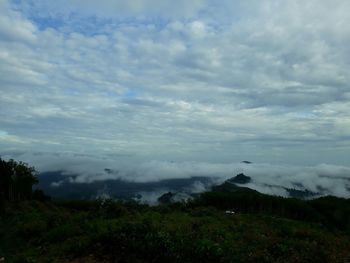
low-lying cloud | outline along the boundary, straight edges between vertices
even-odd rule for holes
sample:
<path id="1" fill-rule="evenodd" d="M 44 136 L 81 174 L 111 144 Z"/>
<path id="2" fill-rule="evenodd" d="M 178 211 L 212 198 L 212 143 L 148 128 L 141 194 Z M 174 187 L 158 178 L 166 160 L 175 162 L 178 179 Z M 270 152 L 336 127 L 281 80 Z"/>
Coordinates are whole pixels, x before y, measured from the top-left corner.
<path id="1" fill-rule="evenodd" d="M 246 186 L 264 193 L 287 196 L 286 188 L 291 188 L 299 190 L 308 190 L 315 193 L 328 194 L 343 197 L 350 197 L 350 167 L 327 164 L 322 164 L 311 166 L 280 165 L 263 163 L 251 163 L 249 164 L 240 162 L 224 163 L 194 162 L 152 161 L 142 161 L 131 158 L 133 157 L 106 158 L 108 157 L 101 158 L 90 156 L 83 156 L 67 154 L 63 155 L 61 154 L 51 155 L 47 153 L 39 153 L 34 155 L 22 154 L 15 156 L 19 159 L 28 162 L 36 167 L 41 173 L 51 171 L 62 171 L 63 177 L 59 180 L 52 183 L 52 187 L 60 187 L 62 183 L 79 184 L 87 184 L 101 181 L 116 180 L 121 180 L 129 182 L 142 183 L 158 182 L 163 180 L 176 179 L 186 179 L 196 177 L 206 177 L 211 179 L 212 184 L 219 184 L 239 173 L 243 173 L 252 179 Z M 209 189 L 209 185 L 198 181 L 188 186 L 187 192 L 196 193 L 202 192 Z M 164 192 L 172 189 L 159 189 L 160 191 Z"/>

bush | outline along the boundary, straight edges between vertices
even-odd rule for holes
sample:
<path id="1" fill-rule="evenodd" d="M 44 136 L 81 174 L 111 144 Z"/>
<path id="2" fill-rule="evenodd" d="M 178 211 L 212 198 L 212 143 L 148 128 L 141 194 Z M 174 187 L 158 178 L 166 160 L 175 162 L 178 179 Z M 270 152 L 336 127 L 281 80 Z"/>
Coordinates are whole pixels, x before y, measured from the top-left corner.
<path id="1" fill-rule="evenodd" d="M 30 221 L 21 223 L 18 228 L 18 231 L 17 231 L 20 236 L 24 238 L 29 238 L 38 237 L 42 235 L 47 229 L 47 226 L 45 221 L 40 219 L 35 219 Z"/>

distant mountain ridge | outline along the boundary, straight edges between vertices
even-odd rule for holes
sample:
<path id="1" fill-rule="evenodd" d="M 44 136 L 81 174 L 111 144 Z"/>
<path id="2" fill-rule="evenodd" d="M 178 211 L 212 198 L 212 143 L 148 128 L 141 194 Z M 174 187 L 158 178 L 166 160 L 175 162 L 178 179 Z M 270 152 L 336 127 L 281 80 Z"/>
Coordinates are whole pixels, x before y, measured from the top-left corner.
<path id="1" fill-rule="evenodd" d="M 67 175 L 62 171 L 54 171 L 52 172 L 47 172 L 39 174 L 39 183 L 38 188 L 43 189 L 48 194 L 54 198 L 63 199 L 92 200 L 101 195 L 107 195 L 113 198 L 130 200 L 139 197 L 141 192 L 157 192 L 161 191 L 166 192 L 172 191 L 173 192 L 189 192 L 193 184 L 198 183 L 205 185 L 210 185 L 212 182 L 212 178 L 204 177 L 194 177 L 179 179 L 169 179 L 152 182 L 147 182 L 143 183 L 137 182 L 127 181 L 119 179 L 112 180 L 112 179 L 101 181 L 97 181 L 89 183 L 71 183 L 68 179 L 69 177 L 73 178 L 77 176 L 73 174 Z M 61 182 L 58 184 L 54 184 L 57 182 Z M 111 172 L 110 170 L 105 172 Z"/>
<path id="2" fill-rule="evenodd" d="M 229 179 L 226 181 L 232 183 L 237 184 L 246 184 L 250 182 L 251 181 L 251 177 L 247 176 L 243 173 L 240 173 L 238 174 L 234 177 L 230 179 Z"/>
<path id="3" fill-rule="evenodd" d="M 143 183 L 137 182 L 127 181 L 120 179 L 110 179 L 102 181 L 97 181 L 89 183 L 81 183 L 73 182 L 78 175 L 68 175 L 62 171 L 53 171 L 39 174 L 39 183 L 38 187 L 54 198 L 63 199 L 92 200 L 102 196 L 108 196 L 115 199 L 134 200 L 143 202 L 147 199 L 146 196 L 153 195 L 153 202 L 166 203 L 175 202 L 189 199 L 198 195 L 198 193 L 203 191 L 226 192 L 258 192 L 256 187 L 257 183 L 253 178 L 243 173 L 239 173 L 235 176 L 226 180 L 218 185 L 214 183 L 218 178 L 200 176 L 178 179 L 169 179 L 152 182 L 147 182 Z M 300 183 L 296 182 L 294 187 L 287 187 L 282 185 L 260 184 L 260 186 L 271 190 L 271 193 L 263 192 L 272 195 L 277 195 L 275 193 L 282 193 L 279 195 L 302 199 L 310 199 L 329 194 L 328 189 L 320 189 L 316 193 L 307 189 Z M 107 168 L 103 171 L 108 174 L 117 172 Z M 194 188 L 194 184 L 199 184 L 202 188 L 195 190 Z M 251 163 L 247 161 L 242 161 L 245 163 Z"/>
<path id="4" fill-rule="evenodd" d="M 225 182 L 219 185 L 216 185 L 212 187 L 212 191 L 225 192 L 247 191 L 248 192 L 259 192 L 248 187 L 246 187 L 240 186 L 252 182 L 252 178 L 248 176 L 247 177 L 244 173 L 240 173 L 236 175 L 236 176 L 226 180 Z M 320 196 L 320 193 L 313 192 L 306 189 L 287 188 L 287 187 L 276 185 L 264 184 L 267 186 L 275 188 L 279 188 L 284 189 L 288 193 L 289 197 L 301 199 L 306 199 L 318 196 Z M 298 188 L 302 188 L 302 184 L 298 184 Z"/>

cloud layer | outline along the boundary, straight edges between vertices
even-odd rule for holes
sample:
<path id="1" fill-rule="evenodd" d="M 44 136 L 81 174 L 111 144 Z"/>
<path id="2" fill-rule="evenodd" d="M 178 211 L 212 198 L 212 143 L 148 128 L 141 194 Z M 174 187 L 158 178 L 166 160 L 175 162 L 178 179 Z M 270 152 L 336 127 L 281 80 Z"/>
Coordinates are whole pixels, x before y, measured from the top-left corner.
<path id="1" fill-rule="evenodd" d="M 199 193 L 209 189 L 213 185 L 218 185 L 240 173 L 250 176 L 252 181 L 244 186 L 251 188 L 263 193 L 284 196 L 289 195 L 286 189 L 308 190 L 315 193 L 350 198 L 350 166 L 323 164 L 303 166 L 297 165 L 276 165 L 265 163 L 255 163 L 247 164 L 240 162 L 223 163 L 187 161 L 182 162 L 164 161 L 155 160 L 151 161 L 136 161 L 133 156 L 105 157 L 97 157 L 93 155 L 62 154 L 58 153 L 54 155 L 43 152 L 39 152 L 34 155 L 26 153 L 17 153 L 16 158 L 27 162 L 35 166 L 40 173 L 55 171 L 60 171 L 62 176 L 55 179 L 45 178 L 46 182 L 52 180 L 51 187 L 61 187 L 63 191 L 67 184 L 83 185 L 115 180 L 120 180 L 124 182 L 143 183 L 152 183 L 159 182 L 169 179 L 182 179 L 199 178 L 182 190 L 189 193 Z M 145 197 L 154 198 L 174 189 L 162 187 L 153 193 L 142 193 Z M 4 155 L 9 158 L 12 155 Z"/>
<path id="2" fill-rule="evenodd" d="M 217 163 L 231 163 L 246 159 L 267 163 L 282 163 L 304 165 L 316 165 L 320 163 L 349 165 L 350 136 L 350 95 L 349 80 L 350 2 L 345 0 L 327 1 L 239 1 L 212 1 L 208 0 L 184 1 L 65 1 L 0 1 L 0 154 L 14 155 L 19 152 L 34 153 L 39 152 L 78 155 L 92 155 L 99 158 L 115 157 L 116 163 L 123 156 L 132 157 L 135 163 L 153 160 L 162 161 Z"/>

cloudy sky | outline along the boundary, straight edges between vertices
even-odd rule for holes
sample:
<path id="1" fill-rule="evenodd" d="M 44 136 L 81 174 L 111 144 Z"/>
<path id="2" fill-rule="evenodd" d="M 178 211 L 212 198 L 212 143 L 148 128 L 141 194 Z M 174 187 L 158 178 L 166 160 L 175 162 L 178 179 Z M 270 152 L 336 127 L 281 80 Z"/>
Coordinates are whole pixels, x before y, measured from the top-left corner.
<path id="1" fill-rule="evenodd" d="M 134 162 L 170 162 L 229 163 L 247 160 L 260 163 L 296 165 L 317 165 L 322 164 L 349 165 L 350 139 L 350 1 L 346 0 L 258 0 L 191 0 L 55 0 L 0 0 L 0 155 L 32 161 L 45 160 L 52 156 L 57 159 L 79 157 L 79 162 L 97 159 L 111 162 L 128 159 Z"/>

